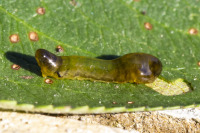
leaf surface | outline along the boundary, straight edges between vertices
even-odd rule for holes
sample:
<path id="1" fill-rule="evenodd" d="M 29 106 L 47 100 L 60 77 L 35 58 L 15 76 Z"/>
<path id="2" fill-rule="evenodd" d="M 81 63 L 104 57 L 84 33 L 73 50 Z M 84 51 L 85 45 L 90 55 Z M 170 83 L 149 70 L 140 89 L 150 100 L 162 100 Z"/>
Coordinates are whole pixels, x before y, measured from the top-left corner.
<path id="1" fill-rule="evenodd" d="M 200 15 L 199 2 L 182 0 L 178 1 L 171 0 L 165 1 L 160 0 L 156 1 L 150 0 L 135 1 L 117 0 L 92 0 L 88 1 L 80 0 L 73 3 L 73 1 L 55 0 L 18 1 L 12 0 L 1 0 L 0 5 L 0 59 L 1 63 L 0 68 L 0 107 L 3 109 L 14 109 L 26 111 L 31 111 L 55 113 L 95 113 L 116 112 L 133 111 L 154 110 L 185 107 L 192 107 L 200 105 L 200 89 L 199 76 L 200 68 L 197 63 L 200 59 L 199 48 L 200 37 L 198 33 L 195 36 L 188 33 L 190 27 L 199 30 Z M 178 79 L 182 79 L 192 89 L 190 92 L 174 96 L 167 96 L 162 94 L 143 84 L 132 84 L 128 83 L 122 84 L 72 80 L 60 80 L 52 79 L 54 84 L 46 84 L 34 57 L 35 51 L 40 48 L 46 49 L 60 56 L 77 55 L 93 57 L 93 58 L 104 55 L 112 55 L 121 56 L 128 53 L 140 52 L 152 54 L 160 59 L 163 65 L 163 70 L 161 76 L 166 81 L 172 82 Z M 30 32 L 36 32 L 39 37 L 39 41 L 31 41 L 28 36 Z M 13 34 L 18 34 L 20 39 L 18 43 L 11 43 L 9 37 Z M 45 9 L 45 15 L 39 15 L 36 11 L 40 6 Z M 56 53 L 55 49 L 59 44 L 64 48 L 64 52 L 60 53 Z M 147 22 L 153 26 L 152 30 L 147 30 L 143 24 Z M 18 70 L 11 69 L 12 64 L 17 64 L 22 67 Z"/>

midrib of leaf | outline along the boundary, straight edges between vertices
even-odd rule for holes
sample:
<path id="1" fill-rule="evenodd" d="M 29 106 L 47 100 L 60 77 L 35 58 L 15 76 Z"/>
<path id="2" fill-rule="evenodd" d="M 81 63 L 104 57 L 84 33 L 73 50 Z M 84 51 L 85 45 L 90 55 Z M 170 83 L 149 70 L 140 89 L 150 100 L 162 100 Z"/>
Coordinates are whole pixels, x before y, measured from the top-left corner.
<path id="1" fill-rule="evenodd" d="M 26 82 L 20 82 L 22 81 L 18 82 L 14 81 L 15 80 L 10 80 L 8 77 L 6 81 L 12 83 L 16 84 L 17 85 L 21 84 L 28 85 L 28 83 Z M 6 79 L 4 76 L 4 78 L 0 77 L 1 82 L 2 81 Z"/>
<path id="2" fill-rule="evenodd" d="M 16 20 L 17 22 L 21 23 L 26 27 L 38 33 L 39 34 L 43 35 L 44 37 L 52 41 L 57 43 L 58 44 L 64 45 L 65 46 L 69 48 L 71 48 L 78 51 L 88 54 L 94 56 L 96 56 L 96 54 L 86 50 L 80 49 L 82 48 L 72 46 L 70 45 L 57 40 L 49 36 L 42 32 L 41 32 L 38 30 L 34 28 L 28 24 L 24 21 L 20 19 L 11 13 L 9 12 L 1 6 L 0 5 L 0 10 L 7 14 L 8 15 Z"/>

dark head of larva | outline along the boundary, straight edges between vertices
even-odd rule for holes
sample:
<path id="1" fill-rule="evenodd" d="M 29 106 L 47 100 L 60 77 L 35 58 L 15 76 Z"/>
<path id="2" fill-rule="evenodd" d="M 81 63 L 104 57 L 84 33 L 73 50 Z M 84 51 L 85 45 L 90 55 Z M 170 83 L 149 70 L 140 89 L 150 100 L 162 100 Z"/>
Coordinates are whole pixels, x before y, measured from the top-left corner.
<path id="1" fill-rule="evenodd" d="M 150 83 L 154 81 L 160 74 L 162 70 L 162 65 L 161 61 L 157 58 L 149 54 L 139 53 L 141 54 L 137 54 L 139 55 L 139 59 L 141 60 L 141 63 L 139 67 L 139 71 L 141 79 L 140 80 L 145 83 Z"/>
<path id="2" fill-rule="evenodd" d="M 35 54 L 35 57 L 37 62 L 41 69 L 42 73 L 43 77 L 44 76 L 48 75 L 49 76 L 57 71 L 57 69 L 61 66 L 62 62 L 62 59 L 58 56 L 57 56 L 50 52 L 46 50 L 42 49 L 38 49 Z"/>
<path id="3" fill-rule="evenodd" d="M 141 83 L 152 83 L 160 74 L 162 70 L 162 65 L 161 61 L 157 58 L 149 54 L 141 53 L 134 53 L 132 54 L 128 54 L 123 57 L 122 57 L 124 61 L 122 61 L 124 65 L 126 73 L 126 77 L 131 80 L 130 81 L 130 82 Z"/>

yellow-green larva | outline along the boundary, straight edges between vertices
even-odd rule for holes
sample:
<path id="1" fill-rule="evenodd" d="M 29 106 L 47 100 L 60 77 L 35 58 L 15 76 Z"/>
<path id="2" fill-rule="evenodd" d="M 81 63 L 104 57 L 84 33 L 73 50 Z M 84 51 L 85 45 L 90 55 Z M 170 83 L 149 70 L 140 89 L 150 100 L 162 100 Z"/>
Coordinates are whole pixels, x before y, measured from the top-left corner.
<path id="1" fill-rule="evenodd" d="M 157 58 L 149 54 L 141 53 L 133 53 L 127 54 L 116 59 L 110 60 L 106 60 L 81 56 L 57 56 L 44 49 L 37 49 L 35 56 L 37 62 L 41 69 L 42 75 L 44 77 L 50 76 L 59 79 L 73 79 L 84 80 L 99 81 L 106 82 L 123 83 L 127 82 L 132 83 L 150 83 L 154 81 L 160 74 L 162 70 L 162 65 L 161 61 Z"/>

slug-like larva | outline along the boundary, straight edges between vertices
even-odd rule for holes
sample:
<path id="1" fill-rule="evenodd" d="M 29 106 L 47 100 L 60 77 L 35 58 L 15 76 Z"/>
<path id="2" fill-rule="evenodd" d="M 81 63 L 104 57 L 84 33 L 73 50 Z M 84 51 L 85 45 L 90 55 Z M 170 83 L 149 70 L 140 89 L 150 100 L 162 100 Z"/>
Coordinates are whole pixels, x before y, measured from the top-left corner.
<path id="1" fill-rule="evenodd" d="M 44 77 L 50 76 L 59 79 L 71 79 L 86 80 L 97 81 L 108 82 L 123 83 L 127 82 L 132 83 L 150 83 L 154 81 L 158 77 L 162 70 L 162 66 L 161 61 L 157 58 L 149 54 L 141 53 L 130 53 L 116 59 L 110 60 L 106 60 L 94 58 L 85 57 L 81 56 L 57 56 L 44 49 L 37 49 L 35 56 L 37 62 L 41 69 L 42 75 Z"/>

